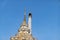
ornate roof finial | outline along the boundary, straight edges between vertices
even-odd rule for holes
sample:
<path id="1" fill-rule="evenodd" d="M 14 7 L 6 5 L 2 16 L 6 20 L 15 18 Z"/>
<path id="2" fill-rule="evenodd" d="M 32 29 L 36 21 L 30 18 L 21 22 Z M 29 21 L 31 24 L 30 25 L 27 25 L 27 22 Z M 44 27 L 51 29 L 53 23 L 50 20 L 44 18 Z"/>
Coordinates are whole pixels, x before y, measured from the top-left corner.
<path id="1" fill-rule="evenodd" d="M 24 10 L 24 20 L 22 25 L 26 25 L 26 7 Z"/>
<path id="2" fill-rule="evenodd" d="M 26 25 L 26 7 L 24 10 L 24 19 L 22 25 L 21 23 L 21 27 L 25 25 Z M 20 27 L 18 31 L 19 33 L 20 31 Z"/>
<path id="3" fill-rule="evenodd" d="M 26 15 L 26 7 L 24 10 L 24 18 Z"/>

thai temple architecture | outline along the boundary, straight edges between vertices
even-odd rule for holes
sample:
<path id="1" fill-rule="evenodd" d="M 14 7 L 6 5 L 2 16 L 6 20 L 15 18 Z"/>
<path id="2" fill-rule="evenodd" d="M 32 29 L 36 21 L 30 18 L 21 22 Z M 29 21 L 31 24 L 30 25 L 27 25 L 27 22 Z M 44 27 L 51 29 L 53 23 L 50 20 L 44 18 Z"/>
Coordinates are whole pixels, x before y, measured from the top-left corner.
<path id="1" fill-rule="evenodd" d="M 32 15 L 33 14 L 29 13 L 28 18 L 28 25 L 26 22 L 26 12 L 24 12 L 24 19 L 22 23 L 22 24 L 18 30 L 18 33 L 14 36 L 9 39 L 12 40 L 36 40 L 32 35 L 32 28 L 31 30 L 32 26 Z"/>

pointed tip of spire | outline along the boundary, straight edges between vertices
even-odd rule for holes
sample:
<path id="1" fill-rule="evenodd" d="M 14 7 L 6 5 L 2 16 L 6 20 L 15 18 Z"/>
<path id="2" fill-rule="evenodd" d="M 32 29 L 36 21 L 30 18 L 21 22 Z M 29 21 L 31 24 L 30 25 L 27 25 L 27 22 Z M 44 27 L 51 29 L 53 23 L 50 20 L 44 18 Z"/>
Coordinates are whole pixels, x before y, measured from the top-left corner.
<path id="1" fill-rule="evenodd" d="M 24 10 L 24 20 L 22 25 L 26 25 L 26 7 Z"/>
<path id="2" fill-rule="evenodd" d="M 24 20 L 26 20 L 26 7 L 24 10 Z"/>
<path id="3" fill-rule="evenodd" d="M 26 15 L 26 8 L 24 8 L 24 15 Z"/>

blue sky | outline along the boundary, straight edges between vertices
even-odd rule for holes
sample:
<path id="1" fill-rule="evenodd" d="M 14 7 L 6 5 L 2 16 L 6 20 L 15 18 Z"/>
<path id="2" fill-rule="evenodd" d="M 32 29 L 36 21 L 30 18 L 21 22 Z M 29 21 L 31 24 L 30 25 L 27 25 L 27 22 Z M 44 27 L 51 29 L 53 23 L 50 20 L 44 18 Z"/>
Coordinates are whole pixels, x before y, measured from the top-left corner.
<path id="1" fill-rule="evenodd" d="M 60 40 L 60 18 L 59 20 L 60 16 L 60 0 L 0 0 L 0 40 L 10 40 L 10 37 L 15 35 L 20 27 L 21 23 L 23 22 L 24 14 L 24 8 L 26 8 L 26 13 L 27 23 L 28 21 L 28 14 L 31 10 L 32 16 L 32 32 L 33 36 L 37 38 L 39 40 Z"/>

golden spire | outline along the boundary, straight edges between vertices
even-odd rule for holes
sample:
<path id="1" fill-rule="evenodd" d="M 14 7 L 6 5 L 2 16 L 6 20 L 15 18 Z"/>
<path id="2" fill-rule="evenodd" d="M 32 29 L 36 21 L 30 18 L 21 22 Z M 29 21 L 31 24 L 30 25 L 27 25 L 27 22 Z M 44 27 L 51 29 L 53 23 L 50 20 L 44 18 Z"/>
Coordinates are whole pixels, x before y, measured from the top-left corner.
<path id="1" fill-rule="evenodd" d="M 24 19 L 22 24 L 21 27 L 25 25 L 26 25 L 26 9 L 24 9 Z M 20 31 L 20 27 L 18 31 L 19 33 Z"/>
<path id="2" fill-rule="evenodd" d="M 26 9 L 24 9 L 24 20 L 22 25 L 26 25 Z"/>

